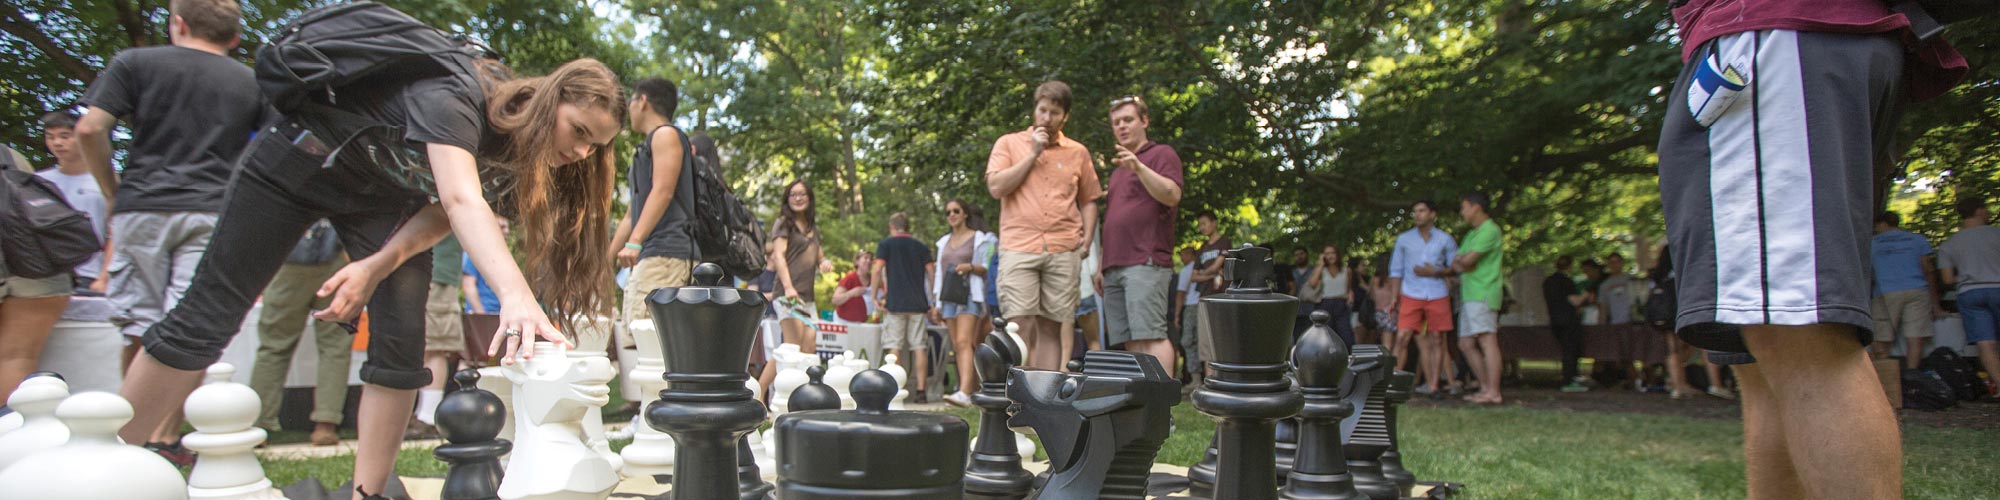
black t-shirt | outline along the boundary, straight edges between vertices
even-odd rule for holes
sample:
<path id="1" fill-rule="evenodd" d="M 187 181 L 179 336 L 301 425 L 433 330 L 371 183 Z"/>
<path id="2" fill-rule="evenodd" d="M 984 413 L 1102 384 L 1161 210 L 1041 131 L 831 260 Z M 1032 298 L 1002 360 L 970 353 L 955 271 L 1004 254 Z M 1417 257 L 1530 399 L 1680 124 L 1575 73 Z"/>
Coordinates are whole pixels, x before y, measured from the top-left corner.
<path id="1" fill-rule="evenodd" d="M 628 219 L 636 226 L 644 206 L 651 197 L 654 164 L 651 148 L 653 136 L 670 127 L 679 137 L 682 161 L 679 178 L 665 212 L 642 243 L 641 257 L 659 256 L 695 260 L 699 260 L 699 251 L 692 239 L 689 225 L 692 215 L 694 173 L 693 154 L 686 135 L 676 127 L 666 126 L 653 131 L 636 147 L 628 177 L 631 189 L 631 201 Z"/>
<path id="2" fill-rule="evenodd" d="M 1576 283 L 1571 277 L 1565 274 L 1557 274 L 1547 277 L 1542 285 L 1544 297 L 1549 314 L 1551 324 L 1557 326 L 1571 326 L 1581 324 L 1581 319 L 1577 307 L 1569 301 L 1569 297 L 1580 293 Z"/>
<path id="3" fill-rule="evenodd" d="M 323 94 L 314 94 L 316 106 L 305 107 L 293 116 L 301 125 L 326 137 L 330 146 L 338 148 L 336 161 L 345 167 L 371 170 L 393 185 L 437 200 L 437 190 L 428 159 L 426 145 L 433 143 L 460 147 L 479 157 L 479 173 L 485 198 L 504 216 L 512 211 L 505 194 L 510 191 L 513 177 L 506 167 L 485 160 L 503 152 L 505 142 L 489 125 L 485 115 L 484 92 L 477 83 L 455 76 L 438 76 L 413 79 L 393 73 L 343 87 L 330 102 Z M 334 116 L 342 113 L 359 116 L 367 126 L 358 137 L 342 146 L 343 140 L 354 132 L 354 122 Z"/>
<path id="4" fill-rule="evenodd" d="M 237 159 L 266 114 L 267 107 L 249 67 L 228 57 L 177 46 L 157 46 L 122 50 L 89 86 L 82 101 L 127 120 L 133 136 L 116 197 L 115 212 L 219 212 Z"/>
<path id="5" fill-rule="evenodd" d="M 890 312 L 907 313 L 928 311 L 929 307 L 925 285 L 925 265 L 934 261 L 929 246 L 909 236 L 894 236 L 880 241 L 875 251 L 878 260 L 884 261 L 885 268 L 884 273 L 887 288 L 885 308 Z"/>

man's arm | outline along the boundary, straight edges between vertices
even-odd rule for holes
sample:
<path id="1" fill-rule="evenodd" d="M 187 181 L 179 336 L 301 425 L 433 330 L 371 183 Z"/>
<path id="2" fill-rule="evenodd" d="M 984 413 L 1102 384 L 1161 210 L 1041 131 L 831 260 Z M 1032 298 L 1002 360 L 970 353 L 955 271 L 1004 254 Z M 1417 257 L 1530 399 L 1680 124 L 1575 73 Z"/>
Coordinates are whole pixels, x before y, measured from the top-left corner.
<path id="1" fill-rule="evenodd" d="M 1121 167 L 1131 169 L 1137 176 L 1147 193 L 1158 202 L 1169 207 L 1176 207 L 1182 196 L 1182 188 L 1179 182 L 1157 172 L 1137 159 L 1136 155 L 1122 146 L 1118 147 L 1120 161 L 1130 163 Z"/>
<path id="2" fill-rule="evenodd" d="M 843 305 L 849 301 L 859 297 L 864 293 L 866 289 L 861 287 L 854 287 L 842 286 L 837 289 L 833 299 L 834 304 L 837 306 Z"/>
<path id="3" fill-rule="evenodd" d="M 1940 292 L 1941 288 L 1937 275 L 1939 270 L 1935 268 L 1932 255 L 1920 256 L 1920 265 L 1925 279 L 1927 283 L 1926 290 L 1934 307 L 1938 307 L 1941 302 Z"/>
<path id="4" fill-rule="evenodd" d="M 98 184 L 106 202 L 106 213 L 111 213 L 116 201 L 117 175 L 112 169 L 111 160 L 112 154 L 109 139 L 110 132 L 118 119 L 112 113 L 96 106 L 91 106 L 85 115 L 79 119 L 74 129 L 80 154 Z"/>
<path id="5" fill-rule="evenodd" d="M 1475 268 L 1482 253 L 1478 251 L 1467 250 L 1459 253 L 1453 264 L 1453 268 L 1460 273 L 1469 272 Z"/>
<path id="6" fill-rule="evenodd" d="M 491 312 L 484 310 L 484 305 L 477 287 L 477 280 L 473 274 L 462 274 L 461 283 L 461 289 L 466 296 L 468 308 L 475 314 L 487 314 Z"/>
<path id="7" fill-rule="evenodd" d="M 1009 153 L 1001 149 L 1003 146 L 996 144 L 993 158 L 989 158 L 989 166 L 995 161 L 1005 162 L 1008 166 L 1000 170 L 989 170 L 985 176 L 989 186 L 989 192 L 996 200 L 1010 196 L 1024 184 L 1043 148 L 1038 142 L 1030 150 L 1029 154 L 1019 159 L 1012 159 Z"/>
<path id="8" fill-rule="evenodd" d="M 1098 211 L 1098 203 L 1095 199 L 1080 203 L 1080 212 L 1082 216 L 1082 227 L 1084 238 L 1079 247 L 1082 252 L 1082 258 L 1088 258 L 1091 254 L 1091 247 L 1096 238 L 1096 231 Z M 1094 274 L 1097 270 L 1091 270 Z"/>

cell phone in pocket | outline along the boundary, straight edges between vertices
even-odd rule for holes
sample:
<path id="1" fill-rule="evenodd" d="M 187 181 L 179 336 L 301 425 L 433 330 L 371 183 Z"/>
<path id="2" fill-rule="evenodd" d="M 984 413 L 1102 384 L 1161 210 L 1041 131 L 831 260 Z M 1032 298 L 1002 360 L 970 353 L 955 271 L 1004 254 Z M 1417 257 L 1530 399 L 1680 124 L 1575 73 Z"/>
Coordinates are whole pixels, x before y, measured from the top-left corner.
<path id="1" fill-rule="evenodd" d="M 303 130 L 295 137 L 291 141 L 293 145 L 302 151 L 315 156 L 324 156 L 330 154 L 330 147 L 310 130 Z"/>

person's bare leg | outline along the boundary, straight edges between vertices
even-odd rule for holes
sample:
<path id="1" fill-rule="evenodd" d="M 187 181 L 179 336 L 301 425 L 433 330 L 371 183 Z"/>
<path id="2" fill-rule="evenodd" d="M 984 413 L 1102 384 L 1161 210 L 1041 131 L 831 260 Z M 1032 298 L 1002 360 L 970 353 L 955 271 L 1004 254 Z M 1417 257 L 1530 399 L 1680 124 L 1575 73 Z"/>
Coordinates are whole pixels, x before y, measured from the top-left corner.
<path id="1" fill-rule="evenodd" d="M 1737 367 L 1743 422 L 1747 486 L 1747 498 L 1755 500 L 1772 500 L 1806 498 L 1805 490 L 1788 450 L 1784 425 L 1769 385 L 1762 376 L 1760 368 L 1753 363 Z"/>
<path id="2" fill-rule="evenodd" d="M 36 370 L 40 356 L 55 324 L 71 298 L 66 296 L 27 298 L 10 298 L 0 304 L 0 401 L 4 401 L 25 377 Z"/>
<path id="3" fill-rule="evenodd" d="M 776 370 L 776 362 L 767 362 L 763 367 L 758 377 L 758 381 L 761 388 L 760 392 L 764 397 L 760 403 L 764 403 L 773 400 L 770 390 L 775 378 Z M 641 415 L 645 410 L 641 408 Z"/>
<path id="4" fill-rule="evenodd" d="M 173 444 L 180 441 L 180 430 L 185 419 L 183 405 L 176 405 L 168 415 L 154 430 L 148 441 L 152 442 Z M 191 394 L 192 388 L 182 395 L 183 402 L 187 394 Z M 199 376 L 196 380 L 197 388 L 199 383 Z M 195 373 L 202 375 L 205 371 Z"/>
<path id="5" fill-rule="evenodd" d="M 794 319 L 785 319 L 780 322 L 783 339 L 785 343 L 791 343 L 799 346 L 801 353 L 816 353 L 816 331 L 804 322 Z"/>
<path id="6" fill-rule="evenodd" d="M 1444 366 L 1448 357 L 1448 352 L 1442 341 L 1442 337 L 1436 332 L 1428 330 L 1418 334 L 1422 367 L 1430 389 L 1434 392 L 1448 384 L 1443 380 L 1446 376 Z"/>
<path id="7" fill-rule="evenodd" d="M 1904 364 L 1906 368 L 1913 369 L 1918 368 L 1925 353 L 1925 343 L 1928 338 L 1918 337 L 1905 337 L 1905 345 Z"/>
<path id="8" fill-rule="evenodd" d="M 978 316 L 961 315 L 949 319 L 956 370 L 958 377 L 958 392 L 970 395 L 978 391 L 976 367 L 974 363 L 976 345 L 983 336 L 978 329 Z"/>
<path id="9" fill-rule="evenodd" d="M 1744 342 L 1757 359 L 1757 373 L 1763 378 L 1778 412 L 1790 457 L 1806 495 L 1792 498 L 1840 499 L 1900 498 L 1902 491 L 1902 445 L 1895 415 L 1881 389 L 1880 382 L 1861 345 L 1855 343 L 1851 326 L 1825 324 L 1809 326 L 1753 326 L 1744 328 Z"/>
<path id="10" fill-rule="evenodd" d="M 1038 344 L 1038 348 L 1043 348 L 1047 355 L 1046 364 L 1039 368 L 1056 371 L 1066 371 L 1069 358 L 1069 349 L 1073 347 L 1073 337 L 1065 338 L 1062 329 L 1064 323 L 1040 317 L 1030 318 L 1036 325 L 1037 336 L 1042 339 Z"/>
<path id="11" fill-rule="evenodd" d="M 1087 351 L 1102 350 L 1099 331 L 1098 316 L 1102 310 L 1084 316 L 1077 319 L 1077 323 L 1082 331 L 1082 335 L 1085 342 Z"/>
<path id="12" fill-rule="evenodd" d="M 1073 318 L 1057 323 L 1056 329 L 1059 333 L 1060 349 L 1058 364 L 1056 370 L 1067 371 L 1067 364 L 1072 358 L 1077 338 L 1075 326 L 1077 320 Z"/>
<path id="13" fill-rule="evenodd" d="M 121 374 L 129 372 L 132 363 L 136 356 L 142 349 L 142 343 L 138 337 L 134 337 L 126 336 L 125 339 L 128 343 L 122 347 L 121 352 L 120 366 Z"/>
<path id="14" fill-rule="evenodd" d="M 1484 399 L 1488 387 L 1495 384 L 1487 378 L 1486 361 L 1477 337 L 1457 337 L 1457 343 L 1465 358 L 1475 380 L 1480 383 L 1481 389 L 1479 393 L 1466 395 L 1465 399 L 1469 401 L 1479 401 Z"/>
<path id="15" fill-rule="evenodd" d="M 1872 342 L 1867 349 L 1871 360 L 1876 360 L 1889 359 L 1892 349 L 1892 342 Z"/>
<path id="16" fill-rule="evenodd" d="M 1028 352 L 1028 362 L 1026 366 L 1030 368 L 1048 370 L 1057 370 L 1061 368 L 1058 353 L 1060 346 L 1058 340 L 1052 337 L 1054 328 L 1049 328 L 1046 332 L 1041 327 L 1042 319 L 1037 317 L 1016 317 L 1012 321 L 1020 326 L 1018 333 L 1027 344 Z"/>
<path id="17" fill-rule="evenodd" d="M 1396 358 L 1396 365 L 1395 370 L 1405 370 L 1411 361 L 1407 355 L 1410 344 L 1415 336 L 1415 332 L 1410 330 L 1398 330 L 1395 334 L 1392 342 L 1389 348 L 1390 354 Z"/>
<path id="18" fill-rule="evenodd" d="M 1145 339 L 1128 341 L 1125 345 L 1125 350 L 1131 352 L 1145 354 L 1152 356 L 1158 360 L 1163 368 L 1172 371 L 1176 359 L 1174 345 L 1169 339 Z"/>
<path id="19" fill-rule="evenodd" d="M 1996 344 L 1996 341 L 1988 340 L 1975 343 L 1978 351 L 1978 356 L 1983 367 L 1986 372 L 1991 375 L 2000 376 L 2000 344 Z"/>
<path id="20" fill-rule="evenodd" d="M 1670 336 L 1665 340 L 1667 344 L 1666 361 L 1666 373 L 1671 393 L 1686 393 L 1694 391 L 1685 376 L 1685 368 L 1687 352 L 1676 338 Z"/>
<path id="21" fill-rule="evenodd" d="M 357 414 L 358 443 L 355 450 L 354 480 L 358 488 L 352 499 L 362 500 L 361 489 L 373 494 L 381 493 L 393 469 L 410 413 L 409 409 L 415 403 L 416 391 L 407 389 L 392 389 L 372 384 L 364 386 Z"/>
<path id="22" fill-rule="evenodd" d="M 1485 400 L 1490 403 L 1499 403 L 1503 401 L 1501 390 L 1501 372 L 1503 363 L 1496 333 L 1489 332 L 1480 334 L 1477 339 L 1480 348 L 1479 353 L 1485 358 L 1482 371 L 1485 375 L 1481 382 L 1482 390 L 1486 395 Z M 1468 360 L 1472 360 L 1475 355 L 1471 352 L 1467 352 Z"/>
<path id="23" fill-rule="evenodd" d="M 168 420 L 178 414 L 187 397 L 198 385 L 204 372 L 200 370 L 179 370 L 165 365 L 142 351 L 134 359 L 122 383 L 120 395 L 133 405 L 133 418 L 119 431 L 119 436 L 125 443 L 146 443 L 154 438 L 157 430 Z"/>
<path id="24" fill-rule="evenodd" d="M 1722 373 L 1724 366 L 1704 360 L 1705 370 L 1708 376 L 1709 384 L 1710 389 L 1726 387 Z M 1699 353 L 1702 351 L 1695 351 Z"/>

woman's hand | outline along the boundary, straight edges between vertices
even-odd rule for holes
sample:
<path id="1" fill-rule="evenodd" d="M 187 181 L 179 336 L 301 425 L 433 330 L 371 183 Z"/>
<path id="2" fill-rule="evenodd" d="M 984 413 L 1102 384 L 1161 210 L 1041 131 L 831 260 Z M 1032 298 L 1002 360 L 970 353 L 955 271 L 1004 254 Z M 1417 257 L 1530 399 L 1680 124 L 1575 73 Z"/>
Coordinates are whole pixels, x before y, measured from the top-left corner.
<path id="1" fill-rule="evenodd" d="M 569 347 L 571 343 L 549 320 L 532 296 L 515 299 L 503 298 L 500 313 L 500 325 L 489 348 L 488 356 L 497 356 L 501 363 L 510 365 L 517 361 L 533 357 L 533 348 L 523 346 L 537 338 Z"/>
<path id="2" fill-rule="evenodd" d="M 955 266 L 955 272 L 960 275 L 965 275 L 970 273 L 973 269 L 973 265 L 968 263 L 963 263 Z"/>
<path id="3" fill-rule="evenodd" d="M 347 264 L 326 280 L 316 293 L 317 298 L 333 298 L 327 308 L 312 313 L 313 317 L 321 321 L 344 323 L 354 320 L 372 297 L 375 288 L 392 270 L 380 252 L 372 256 Z"/>
<path id="4" fill-rule="evenodd" d="M 784 297 L 789 300 L 795 303 L 802 303 L 800 295 L 796 289 L 792 287 L 786 287 Z"/>

